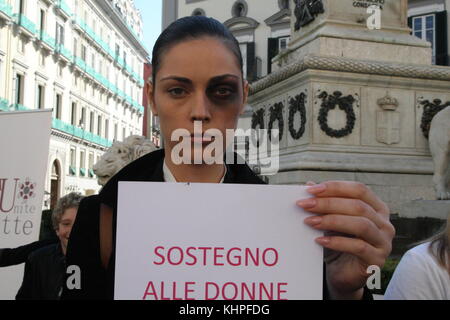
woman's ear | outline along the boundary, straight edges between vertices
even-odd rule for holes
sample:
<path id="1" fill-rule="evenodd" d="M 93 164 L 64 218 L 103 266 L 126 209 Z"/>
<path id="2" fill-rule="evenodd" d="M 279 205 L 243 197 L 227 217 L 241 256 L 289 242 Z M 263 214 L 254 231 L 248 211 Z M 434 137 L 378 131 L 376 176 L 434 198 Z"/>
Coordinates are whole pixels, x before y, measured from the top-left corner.
<path id="1" fill-rule="evenodd" d="M 150 80 L 147 84 L 147 88 L 148 100 L 148 104 L 150 105 L 152 112 L 154 116 L 158 116 L 154 96 L 154 86 L 152 82 Z"/>
<path id="2" fill-rule="evenodd" d="M 249 84 L 247 80 L 244 80 L 243 91 L 243 102 L 242 107 L 240 111 L 240 115 L 242 115 L 244 113 L 245 107 L 246 106 L 249 92 Z"/>

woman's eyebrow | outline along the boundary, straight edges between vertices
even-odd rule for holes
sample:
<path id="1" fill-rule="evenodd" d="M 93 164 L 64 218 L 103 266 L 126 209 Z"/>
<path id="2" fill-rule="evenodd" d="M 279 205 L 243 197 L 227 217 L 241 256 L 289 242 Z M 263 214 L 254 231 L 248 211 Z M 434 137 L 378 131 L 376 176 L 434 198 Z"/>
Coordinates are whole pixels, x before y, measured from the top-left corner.
<path id="1" fill-rule="evenodd" d="M 231 77 L 232 78 L 239 80 L 240 78 L 239 76 L 232 74 L 226 74 L 222 75 L 216 76 L 210 79 L 209 82 L 219 82 Z M 184 77 L 174 76 L 168 76 L 161 79 L 161 81 L 164 81 L 173 80 L 189 84 L 192 84 L 192 80 L 189 79 Z"/>
<path id="2" fill-rule="evenodd" d="M 223 74 L 225 75 L 221 75 L 211 78 L 209 82 L 219 82 L 224 80 L 228 78 L 234 78 L 238 80 L 240 79 L 240 77 L 233 74 Z"/>
<path id="3" fill-rule="evenodd" d="M 174 80 L 185 83 L 190 84 L 193 82 L 190 79 L 182 77 L 174 76 L 167 76 L 169 77 L 165 77 L 161 79 L 161 81 Z"/>

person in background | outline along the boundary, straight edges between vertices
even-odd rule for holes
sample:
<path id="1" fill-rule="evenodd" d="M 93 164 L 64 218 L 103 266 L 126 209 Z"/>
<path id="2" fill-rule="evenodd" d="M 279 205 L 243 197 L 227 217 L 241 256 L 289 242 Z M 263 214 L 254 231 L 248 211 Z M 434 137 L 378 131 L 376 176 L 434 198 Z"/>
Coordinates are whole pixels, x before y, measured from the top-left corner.
<path id="1" fill-rule="evenodd" d="M 70 233 L 76 217 L 79 204 L 83 197 L 80 193 L 71 193 L 59 199 L 57 204 L 52 214 L 52 221 L 55 232 L 59 239 L 59 242 L 43 247 L 31 253 L 28 257 L 25 267 L 23 281 L 21 286 L 16 296 L 16 300 L 58 300 L 61 296 L 66 266 L 65 259 Z"/>
<path id="2" fill-rule="evenodd" d="M 450 300 L 450 214 L 447 220 L 446 229 L 437 235 L 423 243 L 411 249 L 405 253 L 395 271 L 386 291 L 384 298 L 387 300 Z"/>

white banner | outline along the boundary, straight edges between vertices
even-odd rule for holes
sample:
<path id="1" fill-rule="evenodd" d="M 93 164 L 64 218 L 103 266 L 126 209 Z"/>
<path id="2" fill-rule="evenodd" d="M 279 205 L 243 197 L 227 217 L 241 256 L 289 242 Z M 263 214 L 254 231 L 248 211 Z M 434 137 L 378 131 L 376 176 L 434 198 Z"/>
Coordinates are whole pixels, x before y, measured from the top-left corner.
<path id="1" fill-rule="evenodd" d="M 0 242 L 0 248 L 13 248 L 33 242 L 38 240 L 41 220 L 45 178 L 49 148 L 49 142 L 51 130 L 51 110 L 44 110 L 40 111 L 10 112 L 0 112 Z M 22 265 L 0 269 L 0 299 L 14 299 L 17 292 L 22 282 L 24 263 Z"/>
<path id="2" fill-rule="evenodd" d="M 323 249 L 313 240 L 324 234 L 307 226 L 303 221 L 309 214 L 295 204 L 297 200 L 311 197 L 302 186 L 287 186 L 224 184 L 133 182 L 120 182 L 119 187 L 117 230 L 115 282 L 115 299 L 162 300 L 253 300 L 322 299 Z"/>

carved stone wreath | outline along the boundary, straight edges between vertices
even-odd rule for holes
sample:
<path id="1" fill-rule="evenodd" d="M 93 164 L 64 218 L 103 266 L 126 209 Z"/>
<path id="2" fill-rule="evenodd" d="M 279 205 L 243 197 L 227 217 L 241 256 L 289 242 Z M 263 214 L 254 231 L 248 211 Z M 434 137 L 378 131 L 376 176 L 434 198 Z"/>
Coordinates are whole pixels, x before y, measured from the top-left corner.
<path id="1" fill-rule="evenodd" d="M 355 102 L 355 98 L 351 95 L 345 96 L 347 97 L 342 97 L 342 92 L 337 91 L 330 95 L 326 92 L 322 92 L 318 97 L 323 100 L 321 107 L 318 118 L 319 123 L 321 128 L 328 136 L 336 138 L 341 138 L 350 135 L 354 129 L 356 118 L 353 107 L 353 103 Z M 331 110 L 335 109 L 336 105 L 337 106 L 346 113 L 346 125 L 344 128 L 337 130 L 333 129 L 328 126 L 328 115 Z"/>
<path id="2" fill-rule="evenodd" d="M 264 129 L 264 117 L 265 111 L 264 109 L 260 109 L 252 114 L 252 129 L 256 129 L 259 126 L 260 129 Z"/>
<path id="3" fill-rule="evenodd" d="M 284 106 L 283 103 L 279 102 L 280 103 L 275 103 L 270 109 L 270 117 L 269 121 L 268 128 L 269 139 L 271 140 L 272 136 L 272 131 L 273 125 L 275 121 L 278 121 L 279 133 L 279 141 L 281 141 L 283 136 L 284 128 L 283 110 Z"/>
<path id="4" fill-rule="evenodd" d="M 302 137 L 305 131 L 306 127 L 306 113 L 305 100 L 306 96 L 303 92 L 299 95 L 295 96 L 295 98 L 291 98 L 289 102 L 289 112 L 288 125 L 289 131 L 293 139 L 298 140 Z M 301 120 L 301 124 L 299 129 L 295 131 L 294 124 L 294 117 L 297 112 L 301 113 L 300 114 Z"/>
<path id="5" fill-rule="evenodd" d="M 429 138 L 429 134 L 431 123 L 435 115 L 447 107 L 450 106 L 450 101 L 449 101 L 444 104 L 440 104 L 443 102 L 439 99 L 434 99 L 432 103 L 428 100 L 421 101 L 420 104 L 424 106 L 424 110 L 422 115 L 421 124 L 421 128 L 424 136 L 427 140 Z"/>

